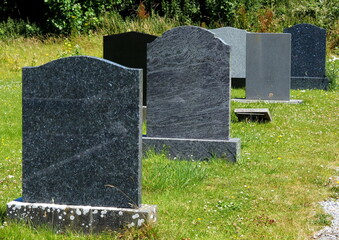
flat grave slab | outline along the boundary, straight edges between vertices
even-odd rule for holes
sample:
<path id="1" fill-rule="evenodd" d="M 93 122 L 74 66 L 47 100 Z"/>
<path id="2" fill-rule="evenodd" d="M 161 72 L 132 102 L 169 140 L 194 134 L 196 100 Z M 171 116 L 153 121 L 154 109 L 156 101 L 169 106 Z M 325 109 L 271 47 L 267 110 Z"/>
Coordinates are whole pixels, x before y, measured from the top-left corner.
<path id="1" fill-rule="evenodd" d="M 238 108 L 240 109 L 235 109 L 234 111 L 239 121 L 254 121 L 261 122 L 272 121 L 272 118 L 268 108 L 262 108 L 258 109 L 250 108 Z"/>
<path id="2" fill-rule="evenodd" d="M 260 102 L 267 103 L 276 103 L 293 104 L 299 104 L 303 103 L 303 100 L 289 99 L 291 100 L 258 100 L 246 99 L 236 98 L 231 100 L 235 102 L 246 103 L 256 103 Z"/>

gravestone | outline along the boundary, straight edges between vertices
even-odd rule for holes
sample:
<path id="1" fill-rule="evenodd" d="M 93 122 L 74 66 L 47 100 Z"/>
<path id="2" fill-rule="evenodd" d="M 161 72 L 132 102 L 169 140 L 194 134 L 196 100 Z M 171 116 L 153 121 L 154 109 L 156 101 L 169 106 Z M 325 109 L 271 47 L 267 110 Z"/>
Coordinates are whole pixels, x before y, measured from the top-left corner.
<path id="1" fill-rule="evenodd" d="M 229 65 L 230 47 L 211 32 L 200 27 L 182 26 L 168 31 L 148 45 L 148 70 L 147 133 L 147 137 L 143 137 L 143 144 L 145 149 L 153 148 L 157 151 L 161 151 L 164 145 L 170 157 L 180 159 L 193 159 L 200 160 L 208 158 L 214 155 L 235 161 L 239 150 L 240 139 L 229 139 L 230 115 L 230 72 Z"/>
<path id="2" fill-rule="evenodd" d="M 246 42 L 246 99 L 255 100 L 279 100 L 290 101 L 290 96 L 291 48 L 291 38 L 290 34 L 262 33 L 247 33 Z"/>
<path id="3" fill-rule="evenodd" d="M 231 27 L 224 27 L 210 30 L 212 32 L 218 37 L 223 40 L 226 44 L 230 45 L 230 63 L 231 69 L 230 69 L 232 81 L 232 87 L 242 87 L 245 85 L 246 71 L 246 35 L 247 31 Z"/>
<path id="4" fill-rule="evenodd" d="M 8 212 L 10 217 L 29 218 L 34 223 L 49 223 L 58 228 L 69 227 L 81 228 L 86 225 L 88 229 L 83 230 L 99 231 L 105 228 L 116 229 L 133 222 L 132 216 L 141 212 L 146 214 L 142 221 L 149 221 L 152 214 L 154 215 L 155 206 L 141 205 L 141 129 L 142 93 L 142 70 L 129 68 L 98 58 L 82 56 L 59 59 L 38 67 L 23 67 L 23 202 L 12 202 L 8 204 Z M 136 221 L 142 219 L 138 217 Z"/>
<path id="5" fill-rule="evenodd" d="M 146 100 L 147 80 L 147 44 L 155 40 L 157 36 L 152 35 L 139 32 L 125 32 L 127 33 L 116 34 L 112 35 L 104 36 L 103 41 L 103 58 L 115 62 L 128 67 L 135 68 L 143 68 L 143 105 L 146 106 L 147 98 Z"/>
<path id="6" fill-rule="evenodd" d="M 292 27 L 284 29 L 284 33 L 290 33 L 292 45 L 291 46 L 291 89 L 327 89 L 329 82 L 325 75 L 326 53 L 326 30 L 311 24 L 299 24 Z"/>

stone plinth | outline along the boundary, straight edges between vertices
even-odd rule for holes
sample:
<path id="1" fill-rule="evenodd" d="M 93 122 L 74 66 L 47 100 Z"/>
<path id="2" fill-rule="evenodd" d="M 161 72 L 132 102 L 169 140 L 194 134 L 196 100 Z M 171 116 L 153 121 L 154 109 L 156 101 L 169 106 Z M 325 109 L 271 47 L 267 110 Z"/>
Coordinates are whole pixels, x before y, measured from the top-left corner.
<path id="1" fill-rule="evenodd" d="M 14 201 L 7 203 L 7 215 L 9 219 L 13 219 L 26 221 L 34 225 L 46 225 L 58 231 L 69 230 L 86 233 L 96 233 L 108 230 L 116 230 L 124 228 L 141 227 L 145 224 L 150 224 L 156 222 L 157 214 L 156 206 L 152 205 L 146 205 L 142 204 L 139 208 L 134 209 L 126 208 L 100 207 L 73 205 L 47 204 L 45 203 L 33 203 Z"/>
<path id="2" fill-rule="evenodd" d="M 216 157 L 225 159 L 232 162 L 236 162 L 237 157 L 240 153 L 240 139 L 236 138 L 231 138 L 228 140 L 217 140 L 195 139 L 164 138 L 143 137 L 143 147 L 146 149 L 153 149 L 157 152 L 165 151 L 168 157 L 172 159 L 185 160 L 207 160 L 212 157 Z"/>
<path id="3" fill-rule="evenodd" d="M 256 109 L 252 108 L 242 108 L 238 109 L 235 109 L 234 111 L 239 121 L 253 121 L 262 122 L 271 121 L 272 119 L 269 109 L 267 108 Z"/>

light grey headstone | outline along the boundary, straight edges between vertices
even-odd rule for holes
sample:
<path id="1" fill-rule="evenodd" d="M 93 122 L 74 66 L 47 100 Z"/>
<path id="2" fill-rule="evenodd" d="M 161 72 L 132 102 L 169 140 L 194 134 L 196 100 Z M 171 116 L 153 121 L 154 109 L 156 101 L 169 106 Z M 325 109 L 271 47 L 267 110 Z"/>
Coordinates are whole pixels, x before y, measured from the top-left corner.
<path id="1" fill-rule="evenodd" d="M 230 93 L 229 46 L 211 32 L 200 27 L 184 26 L 168 31 L 148 45 L 148 86 L 147 94 L 148 98 L 147 105 L 147 137 L 143 138 L 145 149 L 152 147 L 159 149 L 164 145 L 168 146 L 171 157 L 199 159 L 207 158 L 214 154 L 218 156 L 225 156 L 235 162 L 238 149 L 239 140 L 231 143 L 229 138 L 230 116 Z M 223 146 L 219 147 L 221 141 Z"/>
<path id="2" fill-rule="evenodd" d="M 273 33 L 247 33 L 246 50 L 247 48 L 246 59 L 246 99 L 267 100 L 290 100 L 290 88 L 291 66 L 291 35 L 282 33 L 281 34 Z"/>
<path id="3" fill-rule="evenodd" d="M 136 208 L 140 206 L 141 198 L 141 128 L 142 94 L 142 70 L 127 68 L 109 61 L 93 57 L 79 56 L 56 60 L 38 67 L 23 67 L 23 201 L 33 203 L 47 203 L 127 208 Z"/>
<path id="4" fill-rule="evenodd" d="M 231 78 L 246 78 L 246 35 L 247 31 L 231 27 L 224 27 L 210 30 L 212 32 L 216 34 L 216 36 L 223 40 L 227 44 L 230 46 L 230 66 Z"/>

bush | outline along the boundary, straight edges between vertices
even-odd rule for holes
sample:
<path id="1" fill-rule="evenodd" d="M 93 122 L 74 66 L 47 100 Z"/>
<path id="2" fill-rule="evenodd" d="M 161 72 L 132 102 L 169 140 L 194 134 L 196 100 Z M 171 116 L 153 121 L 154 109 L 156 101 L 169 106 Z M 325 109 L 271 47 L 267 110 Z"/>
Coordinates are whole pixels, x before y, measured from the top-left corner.
<path id="1" fill-rule="evenodd" d="M 94 1 L 94 0 L 54 0 L 45 0 L 45 4 L 47 5 L 48 9 L 48 27 L 51 31 L 55 32 L 64 33 L 78 33 L 87 32 L 92 29 L 96 27 L 100 21 L 100 17 L 107 8 L 107 1 L 101 0 Z"/>
<path id="2" fill-rule="evenodd" d="M 16 38 L 20 36 L 26 37 L 30 37 L 34 36 L 41 35 L 41 29 L 35 24 L 30 23 L 22 20 L 14 20 L 8 17 L 7 21 L 0 22 L 0 39 L 11 39 Z"/>

